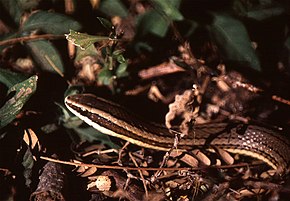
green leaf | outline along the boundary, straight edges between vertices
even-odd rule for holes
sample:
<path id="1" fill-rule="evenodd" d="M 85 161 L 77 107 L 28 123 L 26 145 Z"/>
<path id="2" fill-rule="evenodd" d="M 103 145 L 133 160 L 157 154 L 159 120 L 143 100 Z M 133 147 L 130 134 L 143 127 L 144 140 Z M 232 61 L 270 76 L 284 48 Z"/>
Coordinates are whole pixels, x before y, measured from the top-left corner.
<path id="1" fill-rule="evenodd" d="M 63 126 L 70 129 L 79 127 L 82 123 L 83 125 L 83 121 L 77 117 L 72 115 L 73 114 L 69 112 L 66 108 L 62 106 L 63 116 L 61 119 L 63 123 Z"/>
<path id="2" fill-rule="evenodd" d="M 119 0 L 102 0 L 100 6 L 99 5 L 99 10 L 106 14 L 106 15 L 111 16 L 115 16 L 126 17 L 128 14 L 128 12 L 126 8 L 123 3 Z"/>
<path id="3" fill-rule="evenodd" d="M 2 83 L 9 88 L 10 88 L 16 84 L 25 80 L 26 78 L 27 80 L 27 76 L 23 75 L 24 74 L 13 72 L 5 69 L 1 69 L 0 67 L 0 82 Z"/>
<path id="4" fill-rule="evenodd" d="M 24 105 L 35 91 L 36 89 L 38 76 L 32 76 L 26 80 L 17 84 L 16 84 L 8 90 L 8 94 L 15 92 L 14 96 L 9 99 L 0 110 L 0 128 L 2 128 L 7 125 L 12 121 L 15 119 L 16 115 L 18 115 Z"/>
<path id="5" fill-rule="evenodd" d="M 115 58 L 118 57 L 118 56 L 123 54 L 124 52 L 124 50 L 122 49 L 117 49 L 119 50 L 115 50 L 113 53 L 113 57 Z"/>
<path id="6" fill-rule="evenodd" d="M 152 46 L 151 46 L 147 43 L 145 42 L 139 41 L 134 44 L 134 48 L 137 53 L 142 53 L 140 52 L 145 51 L 152 52 L 153 50 Z"/>
<path id="7" fill-rule="evenodd" d="M 65 34 L 67 40 L 71 42 L 75 45 L 79 47 L 83 50 L 87 49 L 88 47 L 97 42 L 99 42 L 105 40 L 109 40 L 110 38 L 106 36 L 95 36 L 82 33 L 71 30 L 69 34 Z"/>
<path id="8" fill-rule="evenodd" d="M 55 73 L 57 73 L 62 76 L 63 76 L 64 68 L 61 58 L 57 50 L 53 45 L 52 43 L 46 40 L 38 40 L 34 41 L 30 41 L 24 44 L 29 48 L 35 61 L 41 66 L 43 70 Z"/>
<path id="9" fill-rule="evenodd" d="M 84 128 L 75 128 L 74 130 L 80 138 L 82 141 L 86 141 L 90 142 L 99 141 L 103 144 L 116 149 L 121 148 L 115 144 L 111 141 L 109 136 L 104 134 L 103 134 L 92 127 L 86 127 Z"/>
<path id="10" fill-rule="evenodd" d="M 181 1 L 179 0 L 166 0 L 168 1 L 160 0 L 151 0 L 154 5 L 159 12 L 163 13 L 172 20 L 180 21 L 184 19 L 182 14 L 179 12 L 178 8 L 180 4 Z"/>
<path id="11" fill-rule="evenodd" d="M 109 31 L 111 31 L 113 25 L 112 24 L 109 20 L 106 19 L 101 17 L 97 17 L 97 18 L 104 27 Z"/>
<path id="12" fill-rule="evenodd" d="M 98 80 L 105 85 L 110 85 L 112 81 L 113 74 L 112 71 L 107 68 L 103 68 L 100 72 L 98 76 Z"/>
<path id="13" fill-rule="evenodd" d="M 24 32 L 28 32 L 36 30 L 40 30 L 46 33 L 49 33 L 58 35 L 68 33 L 70 29 L 79 30 L 82 26 L 76 21 L 67 16 L 61 14 L 43 11 L 39 11 L 31 15 L 24 23 L 21 31 Z"/>
<path id="14" fill-rule="evenodd" d="M 116 71 L 116 76 L 119 78 L 128 76 L 127 67 L 128 66 L 127 62 L 123 62 L 125 63 L 120 63 Z"/>
<path id="15" fill-rule="evenodd" d="M 198 28 L 199 27 L 199 23 L 195 22 L 197 21 L 191 20 L 186 20 L 185 22 L 187 26 L 187 29 L 184 35 L 185 38 L 187 38 L 195 33 L 195 32 Z"/>
<path id="16" fill-rule="evenodd" d="M 10 15 L 14 21 L 17 25 L 20 24 L 20 20 L 22 15 L 24 11 L 21 7 L 21 6 L 18 1 L 20 0 L 0 0 L 0 2 L 1 4 Z"/>
<path id="17" fill-rule="evenodd" d="M 260 21 L 264 20 L 278 16 L 280 16 L 286 13 L 286 8 L 282 7 L 275 7 L 262 9 L 256 10 L 251 11 L 247 12 L 247 17 L 250 18 Z"/>
<path id="18" fill-rule="evenodd" d="M 64 98 L 70 95 L 82 93 L 84 93 L 85 89 L 86 88 L 82 85 L 70 85 L 66 90 L 64 93 Z"/>
<path id="19" fill-rule="evenodd" d="M 27 11 L 37 7 L 39 4 L 40 0 L 18 0 L 18 2 L 20 6 L 23 10 L 27 10 Z"/>
<path id="20" fill-rule="evenodd" d="M 32 181 L 31 180 L 32 175 L 32 171 L 34 164 L 33 156 L 29 147 L 27 147 L 27 149 L 23 157 L 22 164 L 24 168 L 23 175 L 25 179 L 25 185 L 28 187 L 30 187 Z"/>
<path id="21" fill-rule="evenodd" d="M 122 54 L 122 52 L 118 52 L 116 50 L 113 54 L 114 59 L 115 59 L 120 63 L 125 63 L 126 61 L 126 60 Z"/>
<path id="22" fill-rule="evenodd" d="M 137 25 L 137 34 L 141 36 L 141 37 L 151 33 L 155 35 L 160 37 L 164 37 L 166 34 L 169 27 L 170 22 L 167 20 L 159 13 L 155 10 L 152 10 L 145 13 L 138 18 Z"/>
<path id="23" fill-rule="evenodd" d="M 153 34 L 160 37 L 164 37 L 166 34 L 168 30 L 170 24 L 172 20 L 177 20 L 179 21 L 184 19 L 182 15 L 178 10 L 179 4 L 180 4 L 180 0 L 172 0 L 168 1 L 160 0 L 152 0 L 152 2 L 156 9 L 154 10 L 150 10 L 145 13 L 138 18 L 137 23 L 137 34 L 141 36 L 141 37 L 146 35 L 149 33 Z"/>
<path id="24" fill-rule="evenodd" d="M 79 47 L 77 47 L 76 55 L 75 60 L 75 62 L 78 62 L 85 57 L 89 56 L 94 57 L 96 57 L 97 53 L 97 50 L 95 46 L 93 45 L 91 45 L 88 47 L 84 50 L 83 50 Z"/>
<path id="25" fill-rule="evenodd" d="M 244 3 L 239 0 L 233 0 L 232 7 L 232 9 L 237 15 L 238 16 L 242 17 L 246 16 L 247 11 L 246 6 L 247 5 L 242 4 Z"/>
<path id="26" fill-rule="evenodd" d="M 207 28 L 211 36 L 213 41 L 215 42 L 219 49 L 223 57 L 226 61 L 233 62 L 243 66 L 247 66 L 259 71 L 261 71 L 260 62 L 251 44 L 251 42 L 244 26 L 241 22 L 234 18 L 228 15 L 213 13 L 213 23 L 207 26 Z"/>

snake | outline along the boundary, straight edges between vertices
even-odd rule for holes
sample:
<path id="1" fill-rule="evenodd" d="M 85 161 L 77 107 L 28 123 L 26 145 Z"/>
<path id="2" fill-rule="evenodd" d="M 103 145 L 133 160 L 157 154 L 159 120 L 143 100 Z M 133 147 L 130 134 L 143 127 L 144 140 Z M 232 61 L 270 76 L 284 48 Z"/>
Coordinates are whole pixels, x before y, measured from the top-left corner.
<path id="1" fill-rule="evenodd" d="M 290 152 L 290 143 L 287 137 L 276 130 L 253 124 L 240 123 L 213 122 L 194 125 L 194 129 L 178 141 L 177 149 L 181 151 L 186 151 L 204 147 L 211 148 L 218 148 L 234 154 L 238 154 L 251 157 L 251 158 L 260 160 L 279 173 L 284 175 L 289 172 Z M 170 151 L 173 145 L 175 138 L 173 133 L 164 125 L 146 120 L 135 114 L 124 107 L 116 103 L 96 96 L 92 94 L 74 94 L 66 97 L 64 102 L 66 106 L 72 113 L 97 130 L 104 134 L 118 138 L 139 146 L 146 148 L 163 151 Z"/>

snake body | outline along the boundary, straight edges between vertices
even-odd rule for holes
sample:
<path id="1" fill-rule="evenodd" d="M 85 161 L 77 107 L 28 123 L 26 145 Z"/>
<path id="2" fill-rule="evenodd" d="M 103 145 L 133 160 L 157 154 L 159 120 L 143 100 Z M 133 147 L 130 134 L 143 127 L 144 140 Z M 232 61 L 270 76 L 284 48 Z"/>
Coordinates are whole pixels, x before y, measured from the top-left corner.
<path id="1" fill-rule="evenodd" d="M 259 126 L 240 123 L 235 124 L 219 123 L 208 123 L 194 126 L 194 130 L 183 138 L 178 143 L 178 149 L 182 151 L 191 150 L 200 147 L 214 147 L 222 149 L 232 153 L 237 153 L 261 160 L 266 163 L 274 169 L 284 174 L 288 172 L 290 159 L 290 144 L 286 137 L 281 135 L 275 131 Z M 174 140 L 174 135 L 163 125 L 145 121 L 127 110 L 123 107 L 117 104 L 95 96 L 90 94 L 79 94 L 66 97 L 65 102 L 68 109 L 74 114 L 96 129 L 105 134 L 119 138 L 142 147 L 158 150 L 167 151 L 173 146 Z"/>

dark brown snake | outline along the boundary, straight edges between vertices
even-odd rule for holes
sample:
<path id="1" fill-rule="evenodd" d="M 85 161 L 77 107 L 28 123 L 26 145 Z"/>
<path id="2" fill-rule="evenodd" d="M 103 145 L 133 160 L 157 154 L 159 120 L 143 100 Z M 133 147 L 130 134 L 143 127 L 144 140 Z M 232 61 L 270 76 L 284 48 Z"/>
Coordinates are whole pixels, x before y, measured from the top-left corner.
<path id="1" fill-rule="evenodd" d="M 288 172 L 290 159 L 290 143 L 285 137 L 272 130 L 260 126 L 244 124 L 240 123 L 236 124 L 218 123 L 209 123 L 207 124 L 195 125 L 194 130 L 183 138 L 178 142 L 178 149 L 183 151 L 205 146 L 211 148 L 216 147 L 230 152 L 248 156 L 258 159 L 266 163 L 278 172 L 284 174 Z M 96 129 L 105 134 L 119 138 L 142 147 L 159 150 L 167 151 L 173 146 L 174 140 L 174 136 L 164 125 L 160 125 L 150 122 L 143 121 L 135 115 L 119 105 L 90 94 L 79 94 L 66 97 L 65 102 L 68 109 L 77 116 Z"/>

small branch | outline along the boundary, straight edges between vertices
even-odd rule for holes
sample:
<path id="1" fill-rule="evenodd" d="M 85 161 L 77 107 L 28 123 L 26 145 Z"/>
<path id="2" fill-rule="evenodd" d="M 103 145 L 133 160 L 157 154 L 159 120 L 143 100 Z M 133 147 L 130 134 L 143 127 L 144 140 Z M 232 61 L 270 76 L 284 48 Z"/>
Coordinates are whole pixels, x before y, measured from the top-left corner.
<path id="1" fill-rule="evenodd" d="M 90 164 L 82 163 L 78 163 L 66 161 L 64 161 L 43 156 L 40 156 L 41 159 L 57 163 L 74 166 L 79 167 L 83 166 L 84 167 L 94 167 L 102 169 L 114 169 L 125 170 L 123 169 L 129 170 L 154 171 L 162 170 L 166 171 L 178 171 L 182 170 L 195 171 L 202 170 L 206 169 L 206 167 L 183 167 L 177 168 L 161 167 L 163 168 L 158 167 L 154 168 L 155 167 L 124 167 L 120 166 L 102 165 Z M 265 163 L 261 162 L 258 162 L 256 163 L 251 164 L 245 163 L 243 163 L 231 165 L 224 165 L 218 166 L 214 165 L 207 168 L 225 169 L 236 168 L 242 167 L 257 166 Z"/>
<path id="2" fill-rule="evenodd" d="M 42 39 L 48 39 L 50 40 L 62 38 L 66 37 L 63 35 L 61 35 L 45 34 L 41 35 L 33 35 L 27 36 L 16 38 L 6 40 L 2 41 L 0 41 L 0 46 L 15 45 L 13 44 L 21 43 L 27 41 L 37 40 Z"/>
<path id="3" fill-rule="evenodd" d="M 145 195 L 148 199 L 148 190 L 146 184 L 146 182 L 141 170 L 138 170 L 138 172 L 141 178 L 145 192 Z M 129 154 L 129 155 L 135 166 L 138 167 L 138 165 L 135 159 L 132 155 L 130 151 Z"/>
<path id="4" fill-rule="evenodd" d="M 242 82 L 237 80 L 230 80 L 227 76 L 223 76 L 222 79 L 229 82 L 233 85 L 235 85 L 237 86 L 245 89 L 256 94 L 258 94 L 265 91 L 263 89 L 255 86 L 251 84 Z M 277 102 L 279 102 L 287 105 L 290 106 L 290 100 L 288 100 L 274 94 L 271 97 L 271 99 Z"/>
<path id="5" fill-rule="evenodd" d="M 54 70 L 62 77 L 64 77 L 64 75 L 59 68 L 59 67 L 56 66 L 50 58 L 46 55 L 45 54 L 45 58 L 49 63 Z"/>

